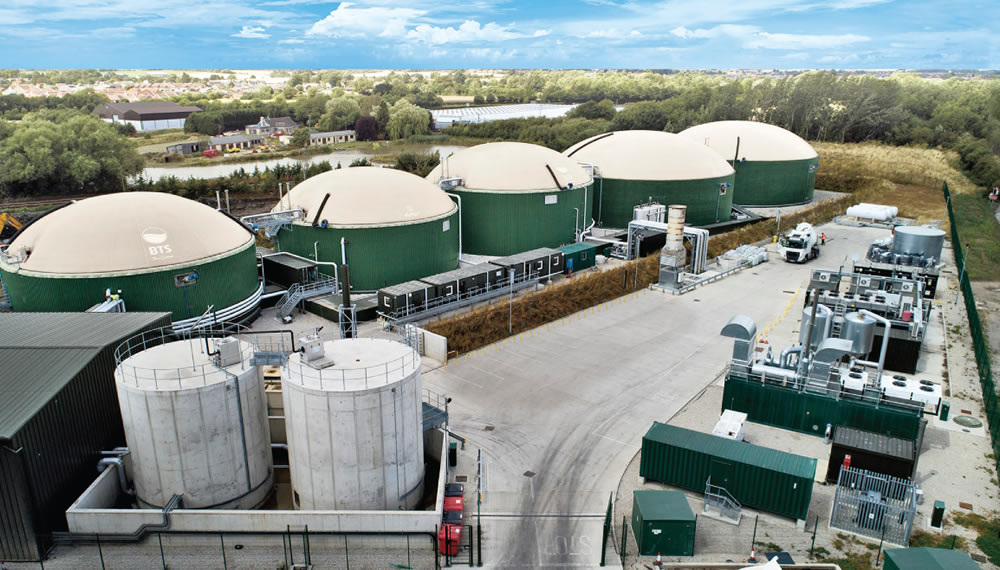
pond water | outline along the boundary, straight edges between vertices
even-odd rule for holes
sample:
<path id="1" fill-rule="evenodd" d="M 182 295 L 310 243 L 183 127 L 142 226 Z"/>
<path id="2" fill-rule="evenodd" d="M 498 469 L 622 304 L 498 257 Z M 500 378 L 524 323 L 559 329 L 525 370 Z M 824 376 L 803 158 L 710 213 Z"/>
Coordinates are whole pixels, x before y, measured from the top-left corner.
<path id="1" fill-rule="evenodd" d="M 172 176 L 182 179 L 193 178 L 214 178 L 227 176 L 241 169 L 251 173 L 255 168 L 262 169 L 280 164 L 287 165 L 298 163 L 306 165 L 327 161 L 334 167 L 339 163 L 345 168 L 355 160 L 372 157 L 381 154 L 399 154 L 405 152 L 428 154 L 438 151 L 443 157 L 467 147 L 456 145 L 418 144 L 384 146 L 378 149 L 356 148 L 299 158 L 293 157 L 260 160 L 249 162 L 223 163 L 194 166 L 160 167 L 149 167 L 143 170 L 142 176 L 153 181 Z"/>

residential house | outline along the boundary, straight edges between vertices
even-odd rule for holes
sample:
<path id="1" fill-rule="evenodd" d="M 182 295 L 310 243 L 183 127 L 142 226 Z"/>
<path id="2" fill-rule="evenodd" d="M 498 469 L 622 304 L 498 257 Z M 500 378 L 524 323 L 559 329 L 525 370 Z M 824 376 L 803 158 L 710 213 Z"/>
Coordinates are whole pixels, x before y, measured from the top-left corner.
<path id="1" fill-rule="evenodd" d="M 257 124 L 247 125 L 245 129 L 247 135 L 255 135 L 270 136 L 276 134 L 291 134 L 299 125 L 291 118 L 286 116 L 274 118 L 266 117 L 261 117 Z"/>

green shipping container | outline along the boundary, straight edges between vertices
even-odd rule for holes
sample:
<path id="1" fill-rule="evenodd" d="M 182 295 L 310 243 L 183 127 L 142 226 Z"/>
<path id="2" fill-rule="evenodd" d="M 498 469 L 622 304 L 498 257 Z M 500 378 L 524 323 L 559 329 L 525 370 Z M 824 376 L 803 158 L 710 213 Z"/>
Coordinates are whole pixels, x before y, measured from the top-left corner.
<path id="1" fill-rule="evenodd" d="M 885 570 L 977 570 L 981 567 L 976 564 L 966 552 L 959 550 L 922 547 L 920 548 L 911 548 L 889 549 L 885 550 L 885 561 L 884 566 Z"/>
<path id="2" fill-rule="evenodd" d="M 665 424 L 655 422 L 642 440 L 640 476 L 700 493 L 704 492 L 709 478 L 713 485 L 723 487 L 742 505 L 805 521 L 811 499 L 817 460 L 784 452 Z"/>
<path id="3" fill-rule="evenodd" d="M 809 393 L 730 376 L 726 381 L 723 396 L 722 408 L 746 413 L 749 421 L 823 437 L 827 425 L 849 427 L 913 441 L 920 439 L 924 423 L 920 410 L 893 406 L 852 399 L 836 399 L 823 394 Z"/>
<path id="4" fill-rule="evenodd" d="M 696 517 L 692 512 L 684 493 L 679 491 L 649 490 L 634 490 L 632 517 L 632 528 L 640 555 L 693 556 L 696 529 Z"/>
<path id="5" fill-rule="evenodd" d="M 598 253 L 598 249 L 596 245 L 588 243 L 578 243 L 556 248 L 563 252 L 566 275 L 587 269 L 595 266 L 595 258 Z"/>

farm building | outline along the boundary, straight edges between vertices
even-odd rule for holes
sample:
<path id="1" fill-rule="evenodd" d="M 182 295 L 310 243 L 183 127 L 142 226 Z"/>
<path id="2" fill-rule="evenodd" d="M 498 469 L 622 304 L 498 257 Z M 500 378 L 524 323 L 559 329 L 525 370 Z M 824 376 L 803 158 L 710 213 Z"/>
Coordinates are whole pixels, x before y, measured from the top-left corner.
<path id="1" fill-rule="evenodd" d="M 94 114 L 109 123 L 121 123 L 133 125 L 138 132 L 168 129 L 183 128 L 187 118 L 191 113 L 201 111 L 201 108 L 193 106 L 180 106 L 172 102 L 136 102 L 132 103 L 107 103 L 94 110 Z"/>
<path id="2" fill-rule="evenodd" d="M 594 216 L 600 225 L 611 227 L 626 227 L 633 218 L 633 207 L 652 201 L 662 204 L 683 204 L 687 206 L 687 223 L 691 225 L 706 225 L 729 220 L 733 197 L 734 169 L 714 152 L 679 135 L 658 131 L 634 130 L 606 133 L 581 141 L 563 152 L 567 157 L 595 167 Z"/>
<path id="3" fill-rule="evenodd" d="M 256 312 L 261 291 L 257 276 L 254 235 L 232 218 L 205 205 L 172 194 L 148 192 L 128 192 L 88 198 L 51 211 L 23 228 L 0 258 L 0 275 L 15 312 L 84 311 L 112 295 L 120 295 L 129 311 L 169 311 L 176 326 L 188 324 L 212 307 L 218 320 L 239 320 Z"/>
<path id="4" fill-rule="evenodd" d="M 487 255 L 508 255 L 541 247 L 552 247 L 575 242 L 577 233 L 591 225 L 593 208 L 593 180 L 588 171 L 574 160 L 542 146 L 513 142 L 499 142 L 479 145 L 462 150 L 445 159 L 426 178 L 460 197 L 462 213 L 463 250 L 469 253 Z"/>
<path id="5" fill-rule="evenodd" d="M 0 413 L 0 561 L 36 561 L 51 545 L 51 533 L 67 530 L 66 510 L 93 481 L 102 452 L 126 444 L 114 383 L 115 350 L 120 343 L 136 334 L 169 325 L 171 315 L 164 313 L 47 313 L 43 314 L 0 314 L 0 358 L 4 363 L 4 370 L 0 372 L 0 390 L 4 395 L 4 405 Z"/>
<path id="6" fill-rule="evenodd" d="M 356 132 L 353 130 L 343 130 L 339 131 L 317 132 L 310 134 L 310 146 L 318 146 L 320 145 L 352 142 L 356 140 Z"/>
<path id="7" fill-rule="evenodd" d="M 263 138 L 258 135 L 249 136 L 239 135 L 228 136 L 210 137 L 209 142 L 210 147 L 220 152 L 224 152 L 232 150 L 244 149 L 248 149 L 263 143 Z"/>
<path id="8" fill-rule="evenodd" d="M 302 219 L 293 223 L 291 230 L 281 230 L 277 237 L 278 249 L 322 262 L 346 262 L 350 267 L 351 284 L 356 289 L 371 290 L 454 269 L 458 266 L 459 239 L 458 207 L 439 187 L 417 176 L 399 170 L 371 167 L 355 167 L 329 171 L 305 180 L 290 191 L 274 211 L 303 210 Z"/>
<path id="9" fill-rule="evenodd" d="M 777 126 L 751 121 L 719 121 L 695 126 L 678 133 L 711 148 L 735 167 L 735 178 L 733 202 L 740 205 L 757 206 L 775 206 L 805 203 L 812 200 L 818 164 L 818 154 L 807 142 L 791 132 Z"/>

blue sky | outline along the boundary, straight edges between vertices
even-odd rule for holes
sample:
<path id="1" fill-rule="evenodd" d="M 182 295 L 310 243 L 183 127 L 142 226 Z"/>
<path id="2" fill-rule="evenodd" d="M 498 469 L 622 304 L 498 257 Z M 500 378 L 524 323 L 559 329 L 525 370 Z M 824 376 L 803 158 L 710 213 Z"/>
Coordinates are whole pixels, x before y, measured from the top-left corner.
<path id="1" fill-rule="evenodd" d="M 662 0 L 389 0 L 342 2 L 299 0 L 1 0 L 0 13 L 0 68 L 445 68 L 704 68 L 967 69 L 998 69 L 1000 65 L 1000 31 L 989 29 L 1000 21 L 1000 2 L 921 0 Z"/>

